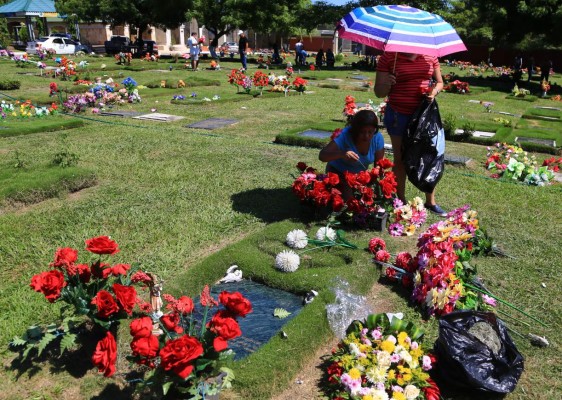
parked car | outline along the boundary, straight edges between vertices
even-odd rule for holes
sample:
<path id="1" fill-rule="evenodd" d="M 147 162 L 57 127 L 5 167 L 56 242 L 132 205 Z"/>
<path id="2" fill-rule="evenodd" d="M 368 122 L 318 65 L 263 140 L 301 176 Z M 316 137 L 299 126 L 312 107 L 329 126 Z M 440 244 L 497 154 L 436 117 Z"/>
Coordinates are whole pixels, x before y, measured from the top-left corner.
<path id="1" fill-rule="evenodd" d="M 130 51 L 132 44 L 128 36 L 124 36 L 115 35 L 111 36 L 110 40 L 104 42 L 105 52 L 108 54 L 116 54 L 122 51 Z"/>
<path id="2" fill-rule="evenodd" d="M 238 53 L 239 49 L 239 47 L 237 43 L 235 42 L 224 42 L 221 46 L 220 51 L 226 53 Z"/>
<path id="3" fill-rule="evenodd" d="M 80 52 L 91 53 L 92 49 L 88 46 L 69 38 L 57 36 L 50 36 L 46 37 L 41 37 L 33 42 L 29 42 L 25 51 L 29 54 L 38 54 L 38 52 L 50 49 L 54 50 L 58 54 L 74 54 Z"/>

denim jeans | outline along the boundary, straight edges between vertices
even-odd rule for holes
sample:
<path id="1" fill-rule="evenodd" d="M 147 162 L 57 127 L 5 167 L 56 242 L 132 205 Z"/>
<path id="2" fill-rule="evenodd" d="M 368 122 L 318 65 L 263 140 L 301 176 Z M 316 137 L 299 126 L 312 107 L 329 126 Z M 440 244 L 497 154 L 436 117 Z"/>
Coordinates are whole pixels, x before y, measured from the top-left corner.
<path id="1" fill-rule="evenodd" d="M 246 71 L 247 67 L 247 57 L 245 52 L 240 52 L 240 60 L 242 64 L 242 66 Z"/>

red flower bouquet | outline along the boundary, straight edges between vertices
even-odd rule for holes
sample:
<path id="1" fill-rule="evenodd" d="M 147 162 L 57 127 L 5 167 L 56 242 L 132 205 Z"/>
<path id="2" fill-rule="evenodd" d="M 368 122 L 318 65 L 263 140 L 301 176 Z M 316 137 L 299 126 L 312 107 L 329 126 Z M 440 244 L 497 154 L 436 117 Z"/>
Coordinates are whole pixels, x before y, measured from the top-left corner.
<path id="1" fill-rule="evenodd" d="M 300 77 L 296 77 L 291 86 L 300 94 L 304 93 L 304 91 L 306 91 L 307 80 L 304 79 Z"/>
<path id="2" fill-rule="evenodd" d="M 145 376 L 137 389 L 148 387 L 165 395 L 171 387 L 180 392 L 195 396 L 216 394 L 233 379 L 233 372 L 227 368 L 221 367 L 221 362 L 228 357 L 228 341 L 241 335 L 241 330 L 236 319 L 252 312 L 252 304 L 238 292 L 231 293 L 224 291 L 219 295 L 218 302 L 211 296 L 207 285 L 200 296 L 200 303 L 203 308 L 201 321 L 194 316 L 196 311 L 192 299 L 186 296 L 177 299 L 170 295 L 162 295 L 167 302 L 168 313 L 160 317 L 155 328 L 152 324 L 154 316 L 143 316 L 132 321 L 130 325 L 132 356 L 128 357 L 131 361 L 148 367 L 150 371 Z M 215 377 L 221 373 L 225 376 L 221 382 L 209 383 L 209 378 Z M 217 306 L 215 314 L 208 320 L 209 311 Z"/>

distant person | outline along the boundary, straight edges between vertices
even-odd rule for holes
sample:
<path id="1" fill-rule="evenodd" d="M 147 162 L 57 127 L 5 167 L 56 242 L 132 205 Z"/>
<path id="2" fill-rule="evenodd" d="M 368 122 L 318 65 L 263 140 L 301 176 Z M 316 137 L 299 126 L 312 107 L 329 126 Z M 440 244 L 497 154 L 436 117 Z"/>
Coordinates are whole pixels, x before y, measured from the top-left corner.
<path id="1" fill-rule="evenodd" d="M 316 55 L 315 63 L 318 68 L 322 67 L 324 62 L 324 52 L 322 48 L 320 49 L 319 49 Z"/>
<path id="2" fill-rule="evenodd" d="M 147 44 L 147 51 L 151 56 L 154 51 L 154 42 L 152 41 L 148 41 Z"/>
<path id="3" fill-rule="evenodd" d="M 191 61 L 192 71 L 197 71 L 198 65 L 199 63 L 200 45 L 196 32 L 192 32 L 190 38 L 189 37 L 188 42 L 190 53 L 190 57 Z"/>
<path id="4" fill-rule="evenodd" d="M 531 81 L 535 66 L 535 64 L 534 57 L 530 57 L 527 64 L 527 69 L 528 75 L 527 82 L 529 82 Z"/>
<path id="5" fill-rule="evenodd" d="M 244 32 L 245 31 L 240 30 L 238 31 L 239 39 L 239 49 L 240 59 L 242 66 L 242 70 L 246 72 L 247 66 L 247 56 L 248 44 L 248 40 Z"/>
<path id="6" fill-rule="evenodd" d="M 549 78 L 550 72 L 553 66 L 552 60 L 544 60 L 546 61 L 541 64 L 541 76 L 540 81 L 542 82 L 543 80 L 547 82 L 549 82 Z"/>
<path id="7" fill-rule="evenodd" d="M 523 59 L 521 55 L 519 54 L 515 57 L 514 62 L 513 69 L 516 71 L 518 71 L 522 69 L 523 65 Z"/>
<path id="8" fill-rule="evenodd" d="M 302 58 L 302 52 L 304 49 L 304 44 L 302 43 L 302 39 L 300 39 L 295 45 L 295 61 L 297 66 L 302 64 L 303 65 L 305 64 L 301 62 Z"/>
<path id="9" fill-rule="evenodd" d="M 272 63 L 275 64 L 279 64 L 283 61 L 282 60 L 279 53 L 279 48 L 277 44 L 275 43 L 273 46 Z"/>
<path id="10" fill-rule="evenodd" d="M 144 52 L 144 41 L 141 35 L 137 38 L 137 42 L 138 50 L 137 50 L 139 57 L 142 57 Z"/>
<path id="11" fill-rule="evenodd" d="M 328 68 L 333 68 L 335 64 L 335 57 L 333 52 L 332 49 L 328 48 L 326 52 L 326 64 Z"/>

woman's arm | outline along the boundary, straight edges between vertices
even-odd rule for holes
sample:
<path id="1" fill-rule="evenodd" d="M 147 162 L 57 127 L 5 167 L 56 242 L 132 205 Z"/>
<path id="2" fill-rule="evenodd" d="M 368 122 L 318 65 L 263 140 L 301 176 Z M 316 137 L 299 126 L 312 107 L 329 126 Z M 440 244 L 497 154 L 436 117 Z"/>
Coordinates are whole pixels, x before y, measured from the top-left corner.
<path id="1" fill-rule="evenodd" d="M 443 80 L 440 68 L 440 66 L 438 66 L 434 69 L 433 78 L 436 83 L 432 91 L 428 96 L 428 99 L 431 101 L 438 95 L 443 88 Z"/>
<path id="2" fill-rule="evenodd" d="M 319 154 L 319 160 L 325 162 L 333 161 L 334 160 L 343 158 L 351 161 L 355 161 L 359 160 L 359 156 L 354 152 L 350 150 L 349 151 L 341 150 L 334 141 L 332 141 L 322 149 Z"/>
<path id="3" fill-rule="evenodd" d="M 375 87 L 374 89 L 376 96 L 380 98 L 385 97 L 391 92 L 392 86 L 396 83 L 396 79 L 395 75 L 388 72 L 376 72 Z"/>

